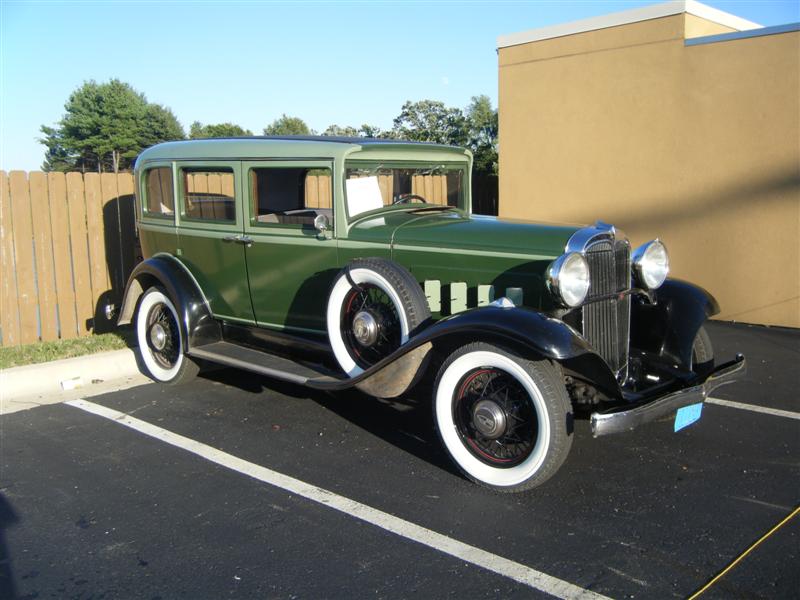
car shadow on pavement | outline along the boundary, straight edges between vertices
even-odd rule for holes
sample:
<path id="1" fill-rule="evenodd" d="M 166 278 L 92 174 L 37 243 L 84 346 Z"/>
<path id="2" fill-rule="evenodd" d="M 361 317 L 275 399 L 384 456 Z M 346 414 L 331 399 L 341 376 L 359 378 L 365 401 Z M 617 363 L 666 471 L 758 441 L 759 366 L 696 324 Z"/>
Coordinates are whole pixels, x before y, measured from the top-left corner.
<path id="1" fill-rule="evenodd" d="M 6 530 L 17 523 L 19 519 L 17 515 L 8 501 L 3 494 L 0 494 L 0 598 L 16 598 L 16 590 L 12 567 L 12 562 L 6 539 Z"/>
<path id="2" fill-rule="evenodd" d="M 430 402 L 426 400 L 426 382 L 422 382 L 403 396 L 393 399 L 379 399 L 360 392 L 356 389 L 335 393 L 323 392 L 306 387 L 250 374 L 234 369 L 222 368 L 203 372 L 204 378 L 256 394 L 269 391 L 290 397 L 308 399 L 357 427 L 414 456 L 452 474 L 460 475 L 443 451 L 433 424 Z"/>

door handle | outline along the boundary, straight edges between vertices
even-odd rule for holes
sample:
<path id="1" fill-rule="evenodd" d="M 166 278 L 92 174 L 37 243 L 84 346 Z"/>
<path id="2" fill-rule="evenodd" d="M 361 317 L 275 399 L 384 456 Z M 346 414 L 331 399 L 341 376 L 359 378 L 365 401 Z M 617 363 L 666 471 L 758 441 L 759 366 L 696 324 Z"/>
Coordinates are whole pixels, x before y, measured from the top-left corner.
<path id="1" fill-rule="evenodd" d="M 251 237 L 245 235 L 238 234 L 234 235 L 228 235 L 223 237 L 222 240 L 226 242 L 232 242 L 241 243 L 248 247 L 252 245 L 253 241 Z"/>

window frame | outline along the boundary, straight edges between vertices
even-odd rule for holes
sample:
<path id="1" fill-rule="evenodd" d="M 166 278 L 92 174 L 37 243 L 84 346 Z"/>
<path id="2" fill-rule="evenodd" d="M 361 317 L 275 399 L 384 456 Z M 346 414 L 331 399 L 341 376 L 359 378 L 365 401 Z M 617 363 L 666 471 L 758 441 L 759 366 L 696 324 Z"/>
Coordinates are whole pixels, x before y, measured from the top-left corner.
<path id="1" fill-rule="evenodd" d="M 178 196 L 176 187 L 174 163 L 171 161 L 153 161 L 155 162 L 145 164 L 142 169 L 138 178 L 139 192 L 139 197 L 138 206 L 142 219 L 150 219 L 162 224 L 167 223 L 174 224 L 177 222 L 178 210 Z M 173 214 L 168 214 L 150 212 L 147 208 L 149 191 L 147 183 L 147 177 L 150 171 L 156 169 L 169 169 L 172 183 L 173 205 Z"/>
<path id="2" fill-rule="evenodd" d="M 336 177 L 333 159 L 311 159 L 298 158 L 294 159 L 266 160 L 250 160 L 242 162 L 242 173 L 243 185 L 245 189 L 243 202 L 246 206 L 244 213 L 245 230 L 264 233 L 268 231 L 273 231 L 277 233 L 293 233 L 308 232 L 314 228 L 308 224 L 288 223 L 273 223 L 258 221 L 255 206 L 255 200 L 251 183 L 251 171 L 259 169 L 325 169 L 329 171 L 331 179 L 330 196 L 331 208 L 330 231 L 333 230 L 336 217 L 335 201 L 335 193 Z M 315 207 L 305 207 L 313 211 Z"/>
<path id="3" fill-rule="evenodd" d="M 204 229 L 220 229 L 241 231 L 243 226 L 241 202 L 242 194 L 240 161 L 232 160 L 197 161 L 193 160 L 182 160 L 175 163 L 175 178 L 178 192 L 179 223 L 185 227 Z M 233 197 L 234 205 L 234 220 L 228 220 L 195 218 L 187 215 L 186 210 L 186 194 L 184 172 L 188 171 L 227 171 L 232 174 L 234 187 Z"/>
<path id="4" fill-rule="evenodd" d="M 426 206 L 421 204 L 389 204 L 377 209 L 367 211 L 350 216 L 348 203 L 346 182 L 348 169 L 361 164 L 380 164 L 384 167 L 392 169 L 409 169 L 420 168 L 433 163 L 445 166 L 448 170 L 461 171 L 461 191 L 456 205 L 451 208 L 463 211 L 468 191 L 466 187 L 469 177 L 469 170 L 467 165 L 460 161 L 444 161 L 382 160 L 378 158 L 349 158 L 344 161 L 342 172 L 343 180 L 342 184 L 343 202 L 343 207 L 348 225 L 367 217 L 379 214 L 384 211 L 419 209 Z"/>

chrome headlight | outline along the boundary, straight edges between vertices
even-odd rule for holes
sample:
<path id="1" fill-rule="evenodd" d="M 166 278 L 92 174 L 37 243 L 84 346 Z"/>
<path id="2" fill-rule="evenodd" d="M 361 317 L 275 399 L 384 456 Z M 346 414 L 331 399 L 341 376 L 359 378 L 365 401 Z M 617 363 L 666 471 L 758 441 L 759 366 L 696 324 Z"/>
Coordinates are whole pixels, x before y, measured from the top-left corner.
<path id="1" fill-rule="evenodd" d="M 581 304 L 586 298 L 590 284 L 589 266 L 584 256 L 576 251 L 562 255 L 549 266 L 547 282 L 548 288 L 561 304 L 568 307 L 575 307 Z"/>
<path id="2" fill-rule="evenodd" d="M 655 289 L 661 286 L 666 279 L 669 272 L 669 258 L 666 247 L 660 240 L 657 239 L 646 243 L 635 250 L 632 257 L 635 275 L 638 282 L 643 288 L 651 290 Z"/>

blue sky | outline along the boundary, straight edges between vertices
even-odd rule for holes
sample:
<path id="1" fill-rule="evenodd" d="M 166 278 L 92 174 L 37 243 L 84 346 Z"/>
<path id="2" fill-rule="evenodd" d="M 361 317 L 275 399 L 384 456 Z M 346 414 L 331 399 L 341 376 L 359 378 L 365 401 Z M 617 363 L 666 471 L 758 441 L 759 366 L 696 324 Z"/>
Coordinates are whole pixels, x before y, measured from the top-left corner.
<path id="1" fill-rule="evenodd" d="M 86 80 L 105 81 L 116 76 L 147 95 L 148 100 L 170 107 L 187 130 L 193 120 L 209 123 L 231 121 L 257 132 L 283 113 L 303 118 L 313 129 L 322 130 L 332 123 L 357 126 L 365 122 L 388 129 L 405 100 L 433 99 L 464 108 L 472 95 L 487 94 L 497 103 L 496 36 L 647 5 L 646 1 L 605 1 L 301 2 L 188 2 L 16 1 L 0 0 L 0 130 L 0 168 L 32 170 L 40 167 L 44 148 L 36 141 L 41 124 L 53 125 L 61 118 L 66 97 Z M 721 1 L 710 0 L 705 3 L 767 26 L 800 21 L 800 0 Z"/>

